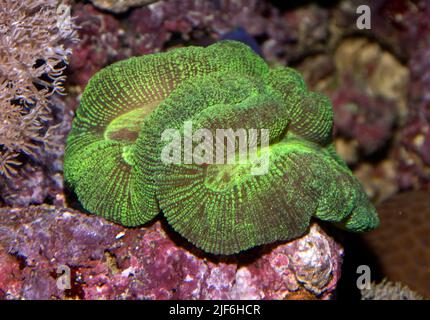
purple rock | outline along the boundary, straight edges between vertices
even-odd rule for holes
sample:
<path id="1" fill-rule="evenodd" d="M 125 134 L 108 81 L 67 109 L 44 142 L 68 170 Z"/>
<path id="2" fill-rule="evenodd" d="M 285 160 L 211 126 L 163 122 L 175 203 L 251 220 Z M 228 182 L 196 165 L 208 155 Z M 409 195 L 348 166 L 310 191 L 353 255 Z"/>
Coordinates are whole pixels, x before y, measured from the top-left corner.
<path id="1" fill-rule="evenodd" d="M 67 298 L 84 299 L 293 299 L 298 297 L 329 299 L 333 293 L 340 275 L 343 249 L 316 224 L 311 226 L 308 234 L 291 242 L 261 246 L 233 256 L 215 256 L 206 254 L 193 246 L 158 221 L 147 227 L 128 229 L 109 222 L 99 217 L 83 214 L 69 209 L 50 206 L 37 206 L 23 209 L 0 208 L 0 294 L 7 299 L 63 299 Z M 57 285 L 60 279 L 56 269 L 63 266 L 70 269 L 71 288 L 63 290 Z"/>

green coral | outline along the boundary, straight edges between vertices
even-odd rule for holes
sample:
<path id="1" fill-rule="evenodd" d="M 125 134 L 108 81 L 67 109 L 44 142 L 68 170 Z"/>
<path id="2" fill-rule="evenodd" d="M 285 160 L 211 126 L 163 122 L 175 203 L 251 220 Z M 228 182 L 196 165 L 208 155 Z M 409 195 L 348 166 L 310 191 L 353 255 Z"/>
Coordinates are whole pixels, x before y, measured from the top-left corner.
<path id="1" fill-rule="evenodd" d="M 378 216 L 359 183 L 336 153 L 332 143 L 333 112 L 330 101 L 322 95 L 308 91 L 300 74 L 289 68 L 270 69 L 266 63 L 248 47 L 235 41 L 222 41 L 206 48 L 190 47 L 121 61 L 102 70 L 91 79 L 82 97 L 67 144 L 64 167 L 65 179 L 75 191 L 84 208 L 91 212 L 127 226 L 141 225 L 155 217 L 161 210 L 172 227 L 184 237 L 207 252 L 225 254 L 231 254 L 261 244 L 290 239 L 302 235 L 308 227 L 311 216 L 333 222 L 349 230 L 362 231 L 374 228 L 378 225 Z M 259 156 L 268 155 L 266 174 L 253 174 L 262 164 L 242 156 L 243 152 L 233 141 L 223 140 L 224 146 L 233 145 L 229 155 L 224 154 L 221 163 L 202 161 L 171 163 L 162 162 L 162 155 L 169 142 L 160 138 L 166 130 L 187 131 L 187 123 L 192 123 L 192 133 L 203 131 L 215 137 L 218 129 L 245 130 L 248 134 L 248 146 L 254 148 Z M 258 132 L 267 129 L 269 145 L 261 146 L 262 136 L 251 136 L 252 129 Z M 203 140 L 203 150 L 216 150 L 217 140 Z M 227 163 L 228 155 L 245 160 L 240 162 Z M 186 148 L 180 148 L 180 160 L 188 156 Z M 191 147 L 202 147 L 202 141 L 191 141 Z M 201 159 L 209 159 L 204 151 Z"/>

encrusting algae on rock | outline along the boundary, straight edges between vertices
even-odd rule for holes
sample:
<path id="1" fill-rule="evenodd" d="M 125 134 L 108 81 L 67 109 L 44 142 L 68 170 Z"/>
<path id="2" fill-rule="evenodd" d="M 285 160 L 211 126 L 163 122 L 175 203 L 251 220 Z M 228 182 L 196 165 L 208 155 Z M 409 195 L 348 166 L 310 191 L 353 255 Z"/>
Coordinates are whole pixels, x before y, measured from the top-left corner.
<path id="1" fill-rule="evenodd" d="M 379 222 L 376 212 L 358 181 L 336 153 L 332 141 L 333 113 L 330 101 L 323 95 L 308 91 L 302 77 L 293 69 L 281 67 L 271 68 L 247 46 L 235 41 L 222 41 L 206 48 L 190 47 L 175 49 L 165 53 L 147 55 L 118 62 L 98 72 L 90 81 L 85 90 L 68 138 L 64 164 L 65 179 L 74 190 L 84 208 L 90 212 L 126 226 L 142 225 L 154 218 L 161 210 L 174 230 L 204 251 L 219 254 L 231 254 L 262 244 L 295 238 L 303 234 L 308 229 L 311 217 L 333 222 L 351 231 L 364 231 L 375 228 Z M 185 131 L 187 122 L 192 123 L 192 133 L 203 130 L 212 137 L 219 130 L 268 132 L 268 145 L 263 145 L 263 136 L 252 139 L 249 133 L 249 148 L 255 148 L 258 154 L 269 156 L 264 174 L 254 174 L 257 164 L 252 158 L 239 163 L 209 161 L 207 150 L 216 150 L 216 139 L 192 141 L 192 147 L 206 146 L 204 161 L 166 163 L 161 154 L 172 143 L 161 139 L 166 130 Z M 237 147 L 234 139 L 223 140 L 223 145 L 233 144 L 233 158 L 241 157 L 243 150 Z M 186 152 L 180 148 L 180 159 L 186 158 Z"/>

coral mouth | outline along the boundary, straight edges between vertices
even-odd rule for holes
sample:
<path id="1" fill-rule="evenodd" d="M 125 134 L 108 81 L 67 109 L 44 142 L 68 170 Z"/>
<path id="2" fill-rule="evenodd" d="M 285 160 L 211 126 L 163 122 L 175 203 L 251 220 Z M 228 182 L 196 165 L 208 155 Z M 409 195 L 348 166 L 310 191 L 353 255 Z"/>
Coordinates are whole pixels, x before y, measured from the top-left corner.
<path id="1" fill-rule="evenodd" d="M 122 114 L 117 117 L 110 122 L 107 126 L 104 132 L 104 136 L 105 140 L 123 141 L 125 142 L 134 143 L 138 137 L 143 123 L 145 118 L 159 105 L 161 101 L 151 101 L 138 108 L 132 110 Z"/>

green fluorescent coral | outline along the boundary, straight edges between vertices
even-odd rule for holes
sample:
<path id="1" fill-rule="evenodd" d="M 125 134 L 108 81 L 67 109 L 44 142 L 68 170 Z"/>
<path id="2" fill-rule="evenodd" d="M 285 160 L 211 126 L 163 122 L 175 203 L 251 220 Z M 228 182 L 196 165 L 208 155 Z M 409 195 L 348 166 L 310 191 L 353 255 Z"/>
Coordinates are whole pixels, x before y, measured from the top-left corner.
<path id="1" fill-rule="evenodd" d="M 254 246 L 279 240 L 288 240 L 304 234 L 312 217 L 332 222 L 351 231 L 365 231 L 376 227 L 379 222 L 374 208 L 367 198 L 360 184 L 336 153 L 332 143 L 333 112 L 330 101 L 322 95 L 308 91 L 302 77 L 291 68 L 271 68 L 247 46 L 235 41 L 222 41 L 206 48 L 194 47 L 182 48 L 163 53 L 133 58 L 116 63 L 98 72 L 90 81 L 82 97 L 67 144 L 64 167 L 65 179 L 75 191 L 84 208 L 91 212 L 127 226 L 141 225 L 155 217 L 161 210 L 172 227 L 188 240 L 207 252 L 222 254 L 232 254 Z M 201 148 L 200 158 L 170 163 L 162 161 L 163 152 L 172 143 L 161 138 L 167 130 L 184 133 L 192 123 L 191 133 L 204 132 L 215 138 L 189 142 L 193 151 Z M 232 136 L 221 143 L 229 151 L 220 158 L 221 162 L 210 161 L 216 157 L 206 150 L 215 150 L 220 143 L 216 138 L 219 129 L 244 130 L 249 148 L 253 147 L 260 159 L 268 159 L 267 163 L 253 161 L 245 156 Z M 185 139 L 180 141 L 179 159 L 185 160 L 188 156 Z M 263 145 L 263 130 L 267 130 L 268 145 Z M 229 156 L 242 162 L 229 163 Z M 264 174 L 254 174 L 265 165 Z M 253 130 L 262 134 L 255 136 L 250 135 Z"/>

